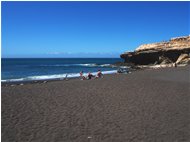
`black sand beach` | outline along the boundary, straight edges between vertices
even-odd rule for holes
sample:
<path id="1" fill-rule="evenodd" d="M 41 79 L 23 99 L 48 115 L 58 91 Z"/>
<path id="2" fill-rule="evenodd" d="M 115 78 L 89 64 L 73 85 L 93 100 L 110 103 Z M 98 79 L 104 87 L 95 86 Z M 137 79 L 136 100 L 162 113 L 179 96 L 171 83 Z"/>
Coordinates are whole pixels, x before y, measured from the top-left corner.
<path id="1" fill-rule="evenodd" d="M 177 68 L 169 68 L 154 70 L 137 71 L 130 74 L 125 74 L 105 75 L 103 79 L 87 80 L 83 81 L 78 79 L 74 79 L 66 81 L 55 81 L 44 83 L 38 83 L 10 86 L 2 86 L 2 92 L 1 96 L 2 102 L 2 142 L 77 142 L 158 142 L 186 142 L 190 141 L 189 126 L 190 128 L 190 111 L 189 107 L 190 103 L 190 66 Z"/>

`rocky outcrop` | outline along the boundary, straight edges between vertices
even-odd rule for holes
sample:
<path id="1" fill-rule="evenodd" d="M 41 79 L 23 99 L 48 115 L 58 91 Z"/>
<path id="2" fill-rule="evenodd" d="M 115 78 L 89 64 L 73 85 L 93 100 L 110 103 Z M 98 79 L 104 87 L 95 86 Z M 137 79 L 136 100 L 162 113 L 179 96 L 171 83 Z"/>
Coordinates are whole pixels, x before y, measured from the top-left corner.
<path id="1" fill-rule="evenodd" d="M 145 44 L 140 46 L 133 52 L 125 52 L 119 56 L 125 60 L 125 63 L 137 65 L 159 65 L 175 63 L 178 64 L 185 64 L 189 63 L 190 59 L 189 54 L 190 56 L 190 36 L 182 36 L 184 37 L 179 37 L 170 39 L 169 41 L 156 43 L 149 44 Z"/>
<path id="2" fill-rule="evenodd" d="M 190 59 L 188 54 L 181 54 L 178 59 L 177 58 L 176 64 L 189 64 L 190 62 L 190 60 L 188 59 Z"/>

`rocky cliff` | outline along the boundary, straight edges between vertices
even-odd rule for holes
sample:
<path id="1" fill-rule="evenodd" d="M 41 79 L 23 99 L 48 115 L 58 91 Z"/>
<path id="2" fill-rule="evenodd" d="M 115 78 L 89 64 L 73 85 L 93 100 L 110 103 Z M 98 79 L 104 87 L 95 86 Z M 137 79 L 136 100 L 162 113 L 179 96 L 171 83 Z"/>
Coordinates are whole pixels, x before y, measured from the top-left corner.
<path id="1" fill-rule="evenodd" d="M 125 52 L 119 56 L 125 60 L 125 63 L 137 65 L 152 65 L 169 64 L 173 63 L 180 64 L 186 64 L 190 63 L 190 36 L 182 36 L 184 37 L 171 38 L 169 41 L 156 43 L 146 44 L 140 46 L 133 52 Z"/>

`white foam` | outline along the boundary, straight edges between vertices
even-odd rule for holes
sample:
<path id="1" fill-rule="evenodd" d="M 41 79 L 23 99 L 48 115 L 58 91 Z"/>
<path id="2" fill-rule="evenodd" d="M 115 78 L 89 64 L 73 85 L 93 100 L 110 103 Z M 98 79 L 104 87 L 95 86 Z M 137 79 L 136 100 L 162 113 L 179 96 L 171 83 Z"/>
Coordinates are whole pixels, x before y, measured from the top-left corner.
<path id="1" fill-rule="evenodd" d="M 93 63 L 89 64 L 75 64 L 81 66 L 94 67 L 98 65 L 94 63 Z"/>
<path id="2" fill-rule="evenodd" d="M 120 68 L 129 69 L 131 67 L 125 66 L 120 66 Z"/>
<path id="3" fill-rule="evenodd" d="M 112 70 L 110 71 L 104 71 L 101 73 L 106 74 L 112 74 L 117 73 L 117 70 Z"/>
<path id="4" fill-rule="evenodd" d="M 101 67 L 110 67 L 110 64 L 101 64 L 103 65 L 98 65 Z"/>
<path id="5" fill-rule="evenodd" d="M 15 82 L 22 81 L 26 78 L 20 78 L 18 79 L 13 79 L 1 80 L 1 82 Z"/>
<path id="6" fill-rule="evenodd" d="M 63 67 L 61 66 L 66 67 L 78 66 L 91 67 L 112 67 L 111 64 L 99 64 L 93 63 L 89 63 L 87 64 L 63 64 L 49 65 L 40 65 L 38 66 L 47 67 Z"/>
<path id="7" fill-rule="evenodd" d="M 43 80 L 54 79 L 65 78 L 66 76 L 66 74 L 59 74 L 57 75 L 48 75 L 34 76 L 30 76 L 25 79 L 27 80 Z"/>
<path id="8" fill-rule="evenodd" d="M 91 67 L 98 66 L 98 65 L 94 63 L 90 63 L 88 64 L 62 64 L 48 65 L 40 65 L 38 66 L 47 67 L 59 67 L 64 66 L 62 67 L 76 66 L 86 66 Z"/>

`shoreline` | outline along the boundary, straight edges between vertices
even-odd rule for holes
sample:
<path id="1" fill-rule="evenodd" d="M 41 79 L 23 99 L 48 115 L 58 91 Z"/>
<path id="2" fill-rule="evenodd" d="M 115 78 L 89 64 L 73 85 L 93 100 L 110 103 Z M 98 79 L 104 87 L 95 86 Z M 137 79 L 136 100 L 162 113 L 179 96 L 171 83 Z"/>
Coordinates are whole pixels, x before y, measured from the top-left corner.
<path id="1" fill-rule="evenodd" d="M 1 85 L 4 86 L 19 85 L 29 84 L 40 83 L 45 83 L 55 81 L 66 81 L 76 79 L 80 79 L 80 77 L 79 73 L 75 73 L 78 74 L 78 75 L 73 76 L 65 78 L 66 77 L 56 78 L 44 79 L 30 80 L 14 81 L 5 81 L 1 82 Z M 102 71 L 103 75 L 114 74 L 118 73 L 117 72 L 116 70 L 111 70 L 109 71 Z M 91 73 L 94 75 L 96 75 L 96 72 Z M 88 75 L 86 74 L 88 73 L 84 73 L 84 76 Z"/>
<path id="2" fill-rule="evenodd" d="M 4 81 L 2 82 L 1 80 L 1 86 L 11 86 L 20 85 L 33 84 L 38 83 L 36 84 L 41 84 L 49 82 L 60 81 L 64 81 L 75 80 L 79 79 L 80 81 L 80 76 L 73 76 L 75 77 L 71 77 L 63 78 L 65 77 L 59 78 L 45 79 L 31 80 L 15 81 Z M 120 66 L 120 68 L 128 68 L 128 71 L 131 72 L 141 71 L 152 70 L 158 70 L 170 68 L 176 68 L 172 65 L 174 64 L 171 64 L 167 65 L 155 65 L 149 66 L 151 65 L 144 66 L 146 65 L 142 66 L 135 66 L 139 68 L 137 69 L 133 69 L 129 67 Z M 107 72 L 112 72 L 110 73 L 104 74 L 102 75 L 118 74 L 123 74 L 123 73 L 117 73 L 116 70 L 113 70 L 109 71 L 104 71 Z M 190 66 L 190 65 L 178 65 L 180 66 L 176 67 L 177 68 L 185 67 L 186 66 Z M 91 73 L 94 75 L 95 75 L 95 72 Z M 129 73 L 125 73 L 124 74 L 128 74 Z M 85 76 L 87 74 L 86 72 Z M 93 80 L 92 78 L 91 80 Z M 118 67 L 119 69 L 119 66 Z"/>

